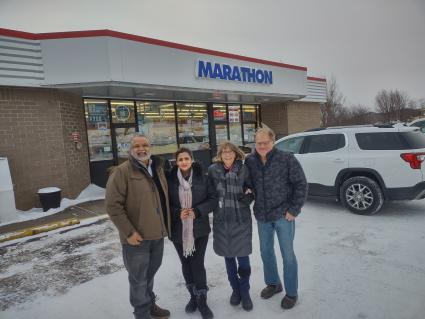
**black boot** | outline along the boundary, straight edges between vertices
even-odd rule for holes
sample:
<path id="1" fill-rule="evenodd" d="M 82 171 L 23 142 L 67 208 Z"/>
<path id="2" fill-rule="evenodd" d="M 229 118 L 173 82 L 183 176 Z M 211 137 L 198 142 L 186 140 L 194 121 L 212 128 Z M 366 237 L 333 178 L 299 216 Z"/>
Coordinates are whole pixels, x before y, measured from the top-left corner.
<path id="1" fill-rule="evenodd" d="M 240 296 L 242 304 L 242 308 L 247 311 L 251 311 L 253 308 L 253 303 L 250 296 L 249 291 L 250 288 L 249 281 L 251 273 L 251 268 L 249 267 L 247 268 L 239 268 L 238 271 L 239 276 Z"/>
<path id="2" fill-rule="evenodd" d="M 235 290 L 234 288 L 230 298 L 230 304 L 234 306 L 235 306 L 239 305 L 241 301 L 241 297 L 240 293 L 239 288 L 236 288 Z"/>
<path id="3" fill-rule="evenodd" d="M 249 291 L 250 290 L 245 290 L 247 291 L 241 291 L 241 296 L 242 308 L 246 311 L 251 311 L 253 308 L 253 303 L 250 296 Z"/>
<path id="4" fill-rule="evenodd" d="M 207 289 L 203 289 L 199 290 L 195 290 L 197 305 L 203 319 L 212 319 L 214 316 L 210 308 L 208 307 L 207 302 Z"/>
<path id="5" fill-rule="evenodd" d="M 188 313 L 192 313 L 196 311 L 197 307 L 196 297 L 194 292 L 194 288 L 195 288 L 194 284 L 187 284 L 186 286 L 190 294 L 190 299 L 185 308 L 185 312 Z"/>

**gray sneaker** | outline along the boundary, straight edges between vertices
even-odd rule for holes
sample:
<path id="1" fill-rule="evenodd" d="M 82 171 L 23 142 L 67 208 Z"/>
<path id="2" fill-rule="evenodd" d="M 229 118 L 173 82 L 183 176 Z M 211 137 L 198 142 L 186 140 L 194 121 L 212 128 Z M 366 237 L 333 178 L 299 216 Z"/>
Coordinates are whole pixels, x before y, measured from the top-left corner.
<path id="1" fill-rule="evenodd" d="M 277 284 L 279 285 L 267 285 L 261 292 L 261 297 L 264 299 L 268 299 L 272 297 L 274 295 L 278 293 L 282 292 L 283 289 L 281 284 Z"/>

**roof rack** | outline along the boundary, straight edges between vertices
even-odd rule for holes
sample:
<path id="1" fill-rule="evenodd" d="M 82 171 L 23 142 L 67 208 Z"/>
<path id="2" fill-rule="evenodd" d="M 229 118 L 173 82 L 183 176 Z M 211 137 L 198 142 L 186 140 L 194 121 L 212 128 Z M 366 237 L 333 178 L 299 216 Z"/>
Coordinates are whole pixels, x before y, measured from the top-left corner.
<path id="1" fill-rule="evenodd" d="M 374 126 L 370 124 L 365 124 L 363 125 L 348 125 L 336 126 L 332 126 L 326 128 L 328 129 L 336 129 L 353 128 L 370 127 Z"/>
<path id="2" fill-rule="evenodd" d="M 376 124 L 372 125 L 375 127 L 382 128 L 392 128 L 394 127 L 393 124 L 389 123 L 383 123 L 381 124 Z"/>
<path id="3" fill-rule="evenodd" d="M 376 123 L 374 124 L 354 125 L 339 126 L 335 126 L 323 127 L 309 129 L 304 131 L 305 132 L 310 132 L 326 130 L 331 129 L 342 129 L 357 128 L 361 128 L 365 127 L 365 128 L 369 127 L 384 128 L 393 128 L 397 127 L 406 126 L 406 124 L 402 123 Z"/>
<path id="4" fill-rule="evenodd" d="M 303 132 L 308 132 L 319 131 L 327 129 L 326 127 L 322 127 L 318 128 L 314 128 L 306 130 Z"/>

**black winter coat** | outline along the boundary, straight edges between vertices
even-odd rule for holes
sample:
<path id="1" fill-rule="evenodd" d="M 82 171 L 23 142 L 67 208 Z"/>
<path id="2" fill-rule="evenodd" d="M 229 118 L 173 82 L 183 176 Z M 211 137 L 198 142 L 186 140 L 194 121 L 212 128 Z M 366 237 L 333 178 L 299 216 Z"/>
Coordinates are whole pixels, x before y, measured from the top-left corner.
<path id="1" fill-rule="evenodd" d="M 208 214 L 214 210 L 218 204 L 215 190 L 213 186 L 209 184 L 209 181 L 207 177 L 204 173 L 201 166 L 196 161 L 192 165 L 193 174 L 192 181 L 192 207 L 194 210 L 196 218 L 194 219 L 193 228 L 194 238 L 206 236 L 210 233 L 211 229 L 209 223 L 209 218 Z M 180 216 L 181 207 L 179 197 L 179 183 L 177 175 L 178 166 L 174 166 L 169 173 L 167 178 L 168 184 L 170 209 L 172 222 L 171 225 L 171 240 L 178 243 L 182 243 L 182 224 Z"/>
<path id="2" fill-rule="evenodd" d="M 252 254 L 252 222 L 250 205 L 254 198 L 254 193 L 245 194 L 245 191 L 252 188 L 247 167 L 240 162 L 240 168 L 237 175 L 237 184 L 243 194 L 238 200 L 238 205 L 242 217 L 239 221 L 226 214 L 236 214 L 230 209 L 225 209 L 222 204 L 217 206 L 213 214 L 213 247 L 216 254 L 220 256 L 229 257 L 243 257 Z M 224 188 L 226 187 L 225 176 L 225 170 L 222 163 L 215 163 L 210 166 L 208 170 L 208 178 L 211 179 L 216 189 L 220 183 Z"/>
<path id="3" fill-rule="evenodd" d="M 257 220 L 264 222 L 272 222 L 281 218 L 287 210 L 296 217 L 299 214 L 307 195 L 307 184 L 304 172 L 300 164 L 293 154 L 273 148 L 267 155 L 267 160 L 265 166 L 262 162 L 259 154 L 255 151 L 247 156 L 245 163 L 249 169 L 255 196 L 254 213 Z"/>

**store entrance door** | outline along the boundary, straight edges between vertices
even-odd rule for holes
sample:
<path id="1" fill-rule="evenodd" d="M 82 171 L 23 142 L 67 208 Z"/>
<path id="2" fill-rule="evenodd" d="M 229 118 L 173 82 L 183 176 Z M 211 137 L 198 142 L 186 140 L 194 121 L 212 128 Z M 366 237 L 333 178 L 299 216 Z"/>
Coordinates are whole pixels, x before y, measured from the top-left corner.
<path id="1" fill-rule="evenodd" d="M 132 137 L 136 131 L 136 126 L 129 126 L 125 127 L 113 127 L 113 137 L 114 153 L 115 165 L 119 165 L 124 162 L 128 159 L 128 155 L 130 148 L 130 143 Z"/>

